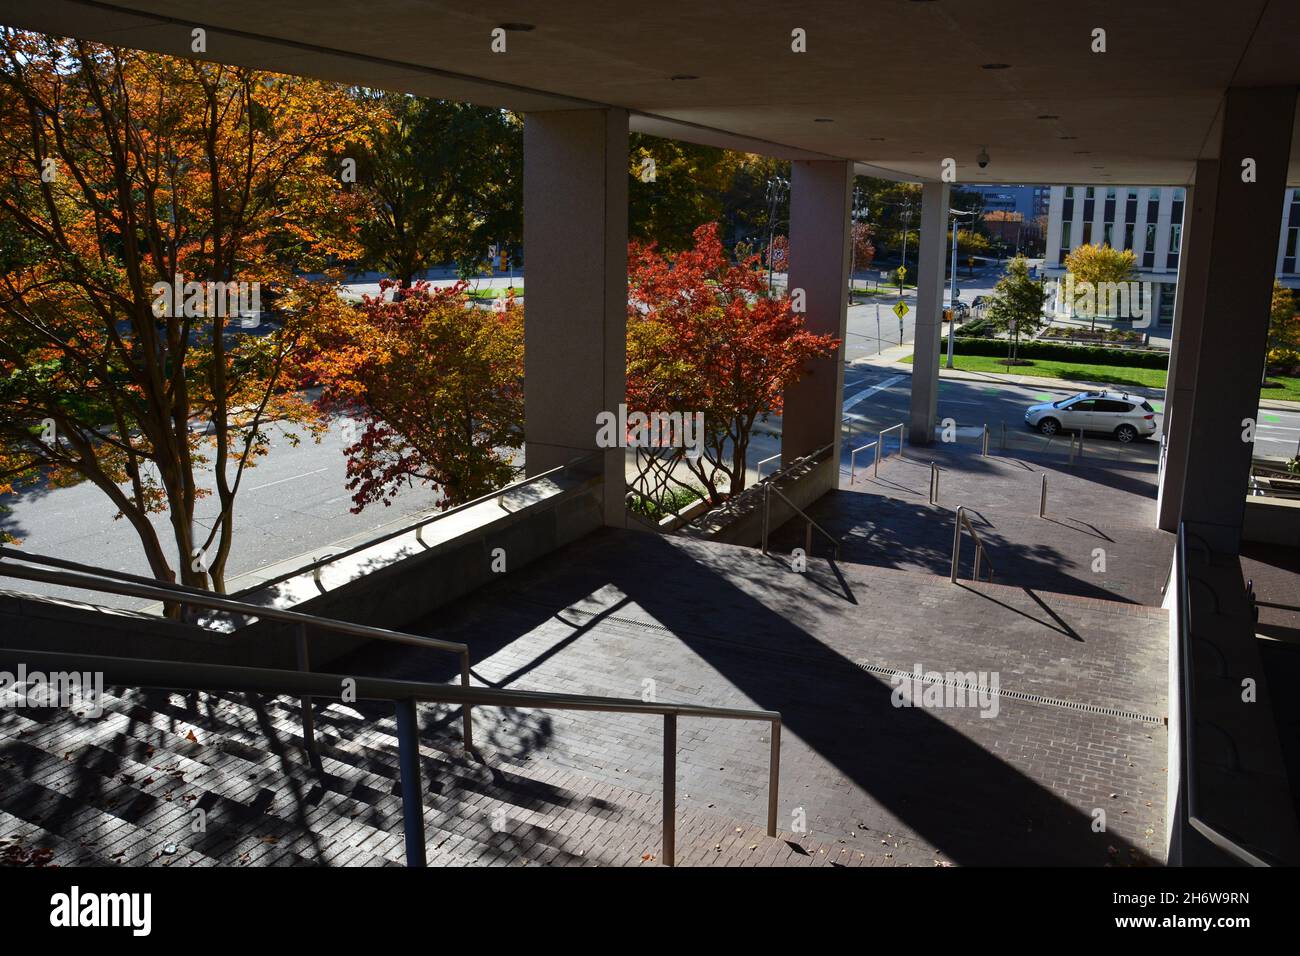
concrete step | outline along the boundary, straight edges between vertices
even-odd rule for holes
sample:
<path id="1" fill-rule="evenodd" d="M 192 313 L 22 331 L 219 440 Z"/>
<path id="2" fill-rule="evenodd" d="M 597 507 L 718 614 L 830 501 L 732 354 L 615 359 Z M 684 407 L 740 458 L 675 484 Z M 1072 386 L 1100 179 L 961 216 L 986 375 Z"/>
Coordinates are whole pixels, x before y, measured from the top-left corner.
<path id="1" fill-rule="evenodd" d="M 61 865 L 401 865 L 405 860 L 393 719 L 358 720 L 359 714 L 337 704 L 318 709 L 317 722 L 322 767 L 317 772 L 301 757 L 298 701 L 279 697 L 258 709 L 217 695 L 167 695 L 146 706 L 139 692 L 104 694 L 102 715 L 93 718 L 59 711 L 9 708 L 0 713 L 0 831 L 11 862 L 40 860 Z M 656 865 L 662 853 L 662 807 L 657 796 L 617 787 L 559 767 L 478 762 L 457 752 L 460 742 L 434 737 L 421 752 L 426 845 L 430 865 Z M 741 823 L 696 807 L 678 808 L 677 863 L 684 865 L 888 865 L 888 854 L 811 841 L 789 833 L 770 839 L 758 823 Z M 190 832 L 195 808 L 207 814 L 204 833 Z"/>

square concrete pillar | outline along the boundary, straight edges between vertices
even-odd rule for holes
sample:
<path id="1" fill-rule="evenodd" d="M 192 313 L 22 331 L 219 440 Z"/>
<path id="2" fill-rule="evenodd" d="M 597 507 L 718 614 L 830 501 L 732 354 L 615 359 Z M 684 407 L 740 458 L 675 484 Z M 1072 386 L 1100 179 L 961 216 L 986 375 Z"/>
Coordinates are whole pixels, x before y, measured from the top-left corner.
<path id="1" fill-rule="evenodd" d="M 1185 244 L 1187 278 L 1179 291 L 1177 340 L 1172 393 L 1167 392 L 1166 414 L 1172 415 L 1161 490 L 1160 526 L 1173 530 L 1179 519 L 1201 523 L 1211 548 L 1232 552 L 1238 549 L 1253 444 L 1242 439 L 1244 430 L 1257 418 L 1274 274 L 1273 269 L 1296 105 L 1296 87 L 1230 88 L 1225 95 L 1218 166 L 1198 168 L 1190 243 Z M 1244 182 L 1244 164 L 1249 160 L 1253 174 Z"/>
<path id="2" fill-rule="evenodd" d="M 947 226 L 951 187 L 946 183 L 924 183 L 922 191 L 922 208 L 920 229 L 913 365 L 911 379 L 911 403 L 909 440 L 912 445 L 927 445 L 933 441 L 937 410 L 940 344 L 943 329 L 942 312 L 947 246 Z"/>
<path id="3" fill-rule="evenodd" d="M 624 109 L 537 112 L 526 114 L 524 136 L 524 242 L 527 291 L 525 311 L 525 406 L 526 474 L 534 475 L 592 452 L 600 452 L 604 483 L 605 524 L 625 525 L 625 449 L 597 449 L 597 415 L 603 411 L 616 413 L 625 396 L 627 293 L 628 116 Z"/>
<path id="4" fill-rule="evenodd" d="M 793 161 L 790 197 L 789 261 L 789 290 L 803 290 L 806 326 L 812 333 L 833 335 L 843 343 L 846 333 L 850 255 L 849 239 L 850 207 L 853 177 L 852 164 L 842 161 Z M 843 399 L 844 355 L 843 345 L 831 356 L 812 362 L 804 376 L 785 391 L 782 421 L 782 462 L 787 463 L 829 444 L 834 444 L 832 461 L 838 462 Z"/>

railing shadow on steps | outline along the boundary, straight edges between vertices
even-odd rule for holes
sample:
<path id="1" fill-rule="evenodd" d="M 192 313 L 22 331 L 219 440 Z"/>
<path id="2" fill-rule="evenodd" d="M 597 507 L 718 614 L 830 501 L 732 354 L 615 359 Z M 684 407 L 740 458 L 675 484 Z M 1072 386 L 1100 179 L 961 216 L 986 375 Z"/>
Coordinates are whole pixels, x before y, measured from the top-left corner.
<path id="1" fill-rule="evenodd" d="M 394 704 L 399 740 L 399 763 L 408 866 L 422 866 L 426 864 L 416 702 L 461 705 L 465 749 L 473 750 L 471 707 L 484 706 L 653 714 L 664 717 L 663 862 L 671 867 L 675 861 L 676 723 L 678 716 L 763 721 L 771 723 L 767 833 L 775 837 L 779 782 L 781 715 L 775 711 L 647 702 L 632 699 L 482 688 L 470 686 L 469 653 L 465 644 L 242 602 L 187 586 L 161 582 L 141 583 L 149 579 L 0 547 L 0 575 L 87 590 L 197 606 L 253 618 L 265 618 L 293 624 L 297 629 L 298 671 L 0 648 L 0 666 L 21 661 L 47 671 L 91 671 L 103 674 L 103 685 L 213 692 L 242 692 L 299 696 L 302 706 L 303 740 L 311 765 L 319 770 L 320 760 L 314 733 L 313 699 L 343 700 L 344 676 L 310 672 L 308 626 L 366 638 L 455 653 L 461 658 L 461 685 L 451 685 L 349 677 L 355 684 L 355 699 L 384 700 Z"/>
<path id="2" fill-rule="evenodd" d="M 684 717 L 761 721 L 771 724 L 767 833 L 776 836 L 782 717 L 775 711 L 650 702 L 635 699 L 449 685 L 366 677 L 349 677 L 348 700 L 386 701 L 394 705 L 398 735 L 400 780 L 407 866 L 419 867 L 427 864 L 419 758 L 418 703 L 505 707 L 645 714 L 663 716 L 663 864 L 673 866 L 675 859 L 677 718 Z M 344 676 L 283 670 L 0 648 L 0 667 L 16 667 L 19 662 L 46 673 L 87 671 L 102 676 L 103 685 L 186 691 L 298 696 L 302 699 L 344 700 Z"/>

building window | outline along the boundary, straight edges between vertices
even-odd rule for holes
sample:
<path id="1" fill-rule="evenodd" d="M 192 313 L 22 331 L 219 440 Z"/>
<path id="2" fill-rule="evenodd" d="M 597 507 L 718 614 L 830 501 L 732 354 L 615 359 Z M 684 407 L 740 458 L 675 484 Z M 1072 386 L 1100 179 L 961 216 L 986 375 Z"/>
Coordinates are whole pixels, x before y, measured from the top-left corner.
<path id="1" fill-rule="evenodd" d="M 1082 244 L 1086 245 L 1091 243 L 1092 233 L 1092 228 L 1093 224 L 1091 219 L 1085 219 L 1083 226 Z"/>
<path id="2" fill-rule="evenodd" d="M 1084 219 L 1086 223 L 1090 223 L 1094 218 L 1094 208 L 1095 204 L 1093 187 L 1087 187 L 1085 191 L 1084 206 Z M 1089 241 L 1085 238 L 1085 242 Z"/>
<path id="3" fill-rule="evenodd" d="M 1287 229 L 1287 236 L 1282 267 L 1282 272 L 1292 274 L 1296 273 L 1296 259 L 1297 247 L 1300 242 L 1300 227 Z"/>
<path id="4" fill-rule="evenodd" d="M 1178 264 L 1180 249 L 1181 235 L 1181 223 L 1172 223 L 1170 230 L 1170 240 L 1168 253 L 1166 261 L 1167 268 L 1172 269 L 1176 269 Z"/>
<path id="5" fill-rule="evenodd" d="M 1123 249 L 1132 251 L 1135 234 L 1135 224 L 1131 220 L 1126 223 L 1125 228 L 1124 242 Z"/>
<path id="6" fill-rule="evenodd" d="M 1155 251 L 1157 226 L 1154 220 L 1149 218 L 1146 227 L 1146 235 L 1142 260 L 1142 264 L 1143 268 L 1150 269 L 1154 267 L 1154 259 Z"/>

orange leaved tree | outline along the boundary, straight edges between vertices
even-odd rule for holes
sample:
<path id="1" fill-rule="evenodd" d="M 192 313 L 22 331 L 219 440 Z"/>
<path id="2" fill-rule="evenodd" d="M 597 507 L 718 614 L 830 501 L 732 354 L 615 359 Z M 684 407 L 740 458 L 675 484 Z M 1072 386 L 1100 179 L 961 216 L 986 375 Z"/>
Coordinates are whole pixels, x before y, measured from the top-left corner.
<path id="1" fill-rule="evenodd" d="M 761 418 L 782 412 L 783 390 L 806 374 L 809 361 L 832 354 L 840 343 L 832 336 L 808 332 L 804 316 L 793 311 L 789 297 L 770 297 L 757 255 L 738 265 L 728 261 L 714 223 L 696 228 L 693 247 L 668 260 L 653 247 L 632 243 L 629 252 L 629 296 L 627 404 L 630 413 L 703 413 L 702 454 L 693 458 L 682 448 L 638 448 L 638 477 L 632 487 L 658 505 L 675 488 L 687 487 L 691 479 L 682 480 L 682 466 L 713 502 L 739 493 L 745 487 L 747 454 L 753 427 Z"/>
<path id="2" fill-rule="evenodd" d="M 522 446 L 523 396 L 523 310 L 511 297 L 490 310 L 470 303 L 464 282 L 438 290 L 421 281 L 408 290 L 391 280 L 384 280 L 379 297 L 365 297 L 360 306 L 318 327 L 304 369 L 322 385 L 321 410 L 356 416 L 351 443 L 346 447 L 348 487 L 353 493 L 354 513 L 377 501 L 388 505 L 401 489 L 419 482 L 439 488 L 443 509 L 478 498 L 509 482 L 515 471 L 510 452 Z"/>
<path id="3" fill-rule="evenodd" d="M 272 425 L 317 427 L 319 418 L 286 371 L 307 327 L 340 305 L 329 283 L 309 284 L 297 277 L 352 249 L 340 212 L 351 200 L 338 175 L 346 145 L 365 125 L 351 97 L 329 84 L 0 28 L 0 458 L 14 475 L 43 474 L 53 482 L 90 481 L 135 529 L 154 577 L 222 590 L 234 532 L 234 502 L 246 470 L 268 451 Z M 152 512 L 166 512 L 171 535 L 160 535 L 148 519 Z"/>

